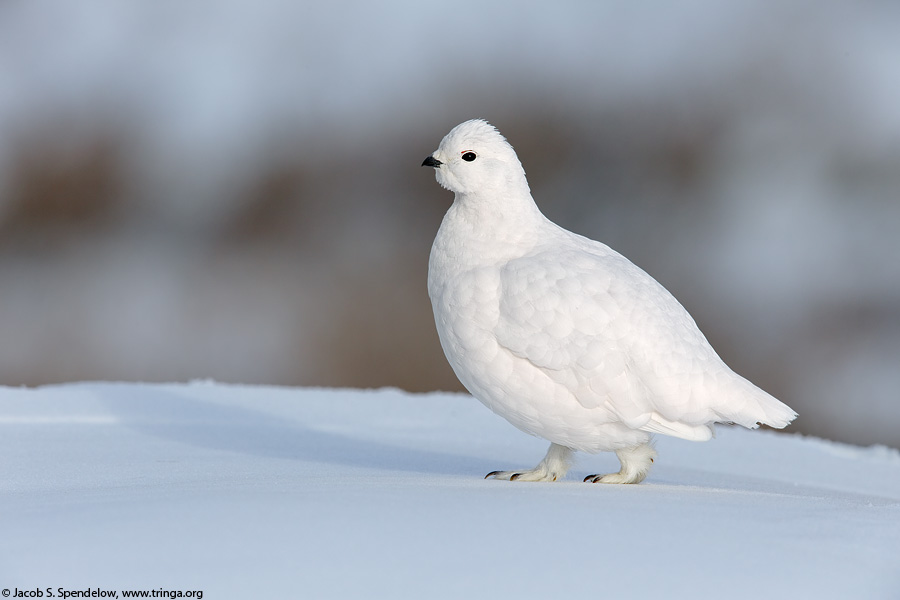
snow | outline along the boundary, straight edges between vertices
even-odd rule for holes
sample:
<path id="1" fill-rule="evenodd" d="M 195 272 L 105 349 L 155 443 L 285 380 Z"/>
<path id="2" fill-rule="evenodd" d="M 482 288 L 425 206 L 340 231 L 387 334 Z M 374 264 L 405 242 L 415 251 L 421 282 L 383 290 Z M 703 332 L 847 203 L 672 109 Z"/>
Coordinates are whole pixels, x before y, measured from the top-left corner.
<path id="1" fill-rule="evenodd" d="M 759 598 L 898 598 L 900 591 L 900 452 L 884 447 L 861 448 L 788 434 L 720 428 L 718 438 L 704 444 L 658 438 L 659 458 L 646 483 L 634 486 L 589 485 L 579 481 L 586 474 L 616 468 L 614 455 L 583 456 L 567 481 L 549 484 L 485 481 L 482 475 L 494 469 L 534 466 L 547 444 L 518 432 L 467 395 L 439 393 L 418 395 L 388 389 L 375 391 L 256 387 L 197 382 L 171 385 L 87 383 L 38 388 L 0 388 L 0 587 L 7 589 L 135 589 L 202 590 L 205 598 L 277 597 L 328 598 Z"/>

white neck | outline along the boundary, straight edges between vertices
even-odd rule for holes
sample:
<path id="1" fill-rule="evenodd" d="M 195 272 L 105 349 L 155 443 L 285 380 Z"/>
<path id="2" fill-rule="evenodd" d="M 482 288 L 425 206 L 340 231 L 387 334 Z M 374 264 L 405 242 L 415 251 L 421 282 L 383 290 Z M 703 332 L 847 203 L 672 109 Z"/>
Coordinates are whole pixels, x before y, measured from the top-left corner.
<path id="1" fill-rule="evenodd" d="M 525 193 L 500 198 L 492 194 L 457 194 L 453 203 L 444 218 L 433 245 L 429 265 L 430 277 L 437 270 L 446 275 L 454 272 L 458 273 L 482 267 L 501 264 L 527 253 L 538 244 L 547 239 L 548 231 L 554 227 L 540 212 L 527 190 Z"/>

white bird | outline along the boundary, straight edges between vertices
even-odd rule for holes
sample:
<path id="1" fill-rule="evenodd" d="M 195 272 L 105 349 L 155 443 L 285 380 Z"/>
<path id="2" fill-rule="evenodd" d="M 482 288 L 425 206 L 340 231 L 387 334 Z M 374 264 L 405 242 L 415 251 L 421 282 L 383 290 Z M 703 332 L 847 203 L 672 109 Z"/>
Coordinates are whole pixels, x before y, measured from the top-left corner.
<path id="1" fill-rule="evenodd" d="M 607 483 L 638 483 L 645 478 L 656 455 L 650 435 L 658 433 L 701 442 L 713 437 L 715 422 L 736 423 L 751 429 L 763 424 L 782 429 L 797 416 L 793 410 L 737 374 L 721 360 L 686 310 L 661 284 L 610 247 L 566 230 L 548 220 L 534 204 L 522 165 L 510 143 L 485 120 L 471 120 L 454 127 L 422 165 L 435 168 L 437 183 L 456 194 L 434 241 L 429 261 L 428 286 L 441 346 L 457 377 L 474 397 L 521 430 L 552 442 L 544 459 L 532 470 L 491 472 L 485 477 L 524 481 L 554 481 L 566 476 L 575 450 L 591 453 L 615 451 L 622 465 L 618 473 L 588 476 L 585 481 Z"/>

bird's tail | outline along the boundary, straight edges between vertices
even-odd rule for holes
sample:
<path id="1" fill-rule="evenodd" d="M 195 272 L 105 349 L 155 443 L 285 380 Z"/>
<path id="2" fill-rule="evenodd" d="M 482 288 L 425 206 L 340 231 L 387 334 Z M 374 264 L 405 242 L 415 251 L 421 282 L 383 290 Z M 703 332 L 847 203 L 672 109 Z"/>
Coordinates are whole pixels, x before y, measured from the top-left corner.
<path id="1" fill-rule="evenodd" d="M 789 424 L 798 416 L 796 412 L 788 406 L 742 377 L 736 375 L 736 389 L 730 392 L 726 404 L 727 408 L 717 412 L 723 421 L 735 423 L 754 430 L 761 424 L 780 429 L 785 427 Z"/>

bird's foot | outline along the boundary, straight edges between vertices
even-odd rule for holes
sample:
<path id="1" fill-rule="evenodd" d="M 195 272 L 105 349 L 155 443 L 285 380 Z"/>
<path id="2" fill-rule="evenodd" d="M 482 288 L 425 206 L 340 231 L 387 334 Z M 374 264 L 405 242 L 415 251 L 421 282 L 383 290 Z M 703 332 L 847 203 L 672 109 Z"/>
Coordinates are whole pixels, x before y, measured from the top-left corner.
<path id="1" fill-rule="evenodd" d="M 485 479 L 491 478 L 500 480 L 517 481 L 556 481 L 563 478 L 570 467 L 573 451 L 569 448 L 552 443 L 546 455 L 534 469 L 522 471 L 494 471 L 486 475 Z"/>
<path id="2" fill-rule="evenodd" d="M 535 467 L 534 469 L 522 471 L 492 471 L 485 476 L 485 479 L 493 478 L 494 479 L 512 481 L 555 481 L 563 475 L 557 473 L 551 472 L 547 470 Z"/>
<path id="3" fill-rule="evenodd" d="M 621 484 L 628 484 L 639 483 L 644 479 L 645 475 L 638 478 L 631 477 L 621 472 L 616 473 L 606 474 L 605 475 L 597 474 L 588 475 L 583 482 L 596 483 Z"/>
<path id="4" fill-rule="evenodd" d="M 596 483 L 623 484 L 632 484 L 639 483 L 645 479 L 656 456 L 655 450 L 648 444 L 642 444 L 635 447 L 619 450 L 616 453 L 621 463 L 621 470 L 617 473 L 602 475 L 598 474 L 588 475 L 584 480 L 585 482 Z"/>

